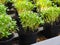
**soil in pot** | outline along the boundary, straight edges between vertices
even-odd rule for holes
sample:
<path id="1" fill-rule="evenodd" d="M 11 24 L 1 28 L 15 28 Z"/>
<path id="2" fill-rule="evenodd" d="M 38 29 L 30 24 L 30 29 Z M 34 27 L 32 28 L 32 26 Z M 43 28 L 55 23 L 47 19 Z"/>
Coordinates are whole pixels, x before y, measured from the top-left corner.
<path id="1" fill-rule="evenodd" d="M 12 45 L 13 35 L 9 35 L 11 36 L 8 36 L 8 38 L 5 38 L 5 37 L 1 39 L 0 40 L 0 45 Z"/>

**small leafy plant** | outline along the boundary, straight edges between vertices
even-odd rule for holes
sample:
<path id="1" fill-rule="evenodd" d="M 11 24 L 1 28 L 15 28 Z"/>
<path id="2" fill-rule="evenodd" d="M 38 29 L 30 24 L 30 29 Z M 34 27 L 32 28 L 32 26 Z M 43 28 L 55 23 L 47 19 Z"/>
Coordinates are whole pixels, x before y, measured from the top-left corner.
<path id="1" fill-rule="evenodd" d="M 38 9 L 38 11 L 47 9 L 48 7 L 52 6 L 52 2 L 49 0 L 34 0 L 34 2 L 35 2 Z"/>
<path id="2" fill-rule="evenodd" d="M 38 28 L 39 24 L 42 23 L 41 19 L 37 14 L 30 11 L 26 11 L 24 12 L 23 12 L 19 15 L 21 20 L 21 23 L 23 27 L 25 30 L 25 32 L 28 26 L 30 30 L 31 29 L 33 31 Z"/>
<path id="3" fill-rule="evenodd" d="M 18 3 L 18 1 L 14 3 L 15 8 L 16 8 L 19 13 L 24 12 L 26 9 L 28 11 L 33 9 L 34 7 L 34 6 L 31 2 L 27 1 L 19 1 Z"/>
<path id="4" fill-rule="evenodd" d="M 2 4 L 0 4 L 0 16 L 2 14 L 6 14 L 6 11 L 7 7 L 6 7 Z"/>
<path id="5" fill-rule="evenodd" d="M 43 18 L 46 24 L 47 23 L 53 24 L 54 21 L 55 23 L 56 19 L 57 21 L 60 13 L 60 8 L 58 7 L 48 7 L 50 8 L 45 9 L 47 10 L 41 11 L 41 15 Z"/>
<path id="6" fill-rule="evenodd" d="M 12 31 L 13 33 L 16 29 L 16 21 L 13 21 L 11 17 L 7 15 L 0 15 L 0 39 L 5 37 L 8 38 L 8 36 L 12 34 Z"/>

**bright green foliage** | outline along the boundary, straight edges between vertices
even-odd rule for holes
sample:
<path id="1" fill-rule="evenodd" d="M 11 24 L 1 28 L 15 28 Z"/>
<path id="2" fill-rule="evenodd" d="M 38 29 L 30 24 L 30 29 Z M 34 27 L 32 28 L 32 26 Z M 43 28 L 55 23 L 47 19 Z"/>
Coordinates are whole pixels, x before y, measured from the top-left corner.
<path id="1" fill-rule="evenodd" d="M 0 38 L 6 37 L 9 38 L 7 37 L 13 33 L 11 32 L 14 32 L 16 28 L 16 21 L 13 21 L 11 17 L 7 15 L 0 15 Z"/>
<path id="2" fill-rule="evenodd" d="M 37 29 L 40 23 L 44 22 L 40 20 L 42 19 L 35 13 L 28 11 L 26 11 L 20 14 L 21 23 L 24 29 L 27 29 L 28 26 L 31 30 L 32 29 L 33 32 L 35 28 L 36 29 Z"/>
<path id="3" fill-rule="evenodd" d="M 14 3 L 15 7 L 19 13 L 24 11 L 26 10 L 29 11 L 27 10 L 31 10 L 35 7 L 34 6 L 31 2 L 27 1 L 18 1 Z"/>
<path id="4" fill-rule="evenodd" d="M 21 1 L 30 1 L 28 0 L 10 0 L 15 3 Z"/>
<path id="5" fill-rule="evenodd" d="M 47 23 L 53 24 L 53 22 L 59 19 L 58 18 L 58 17 L 60 13 L 60 8 L 58 7 L 50 7 L 45 10 L 41 12 L 41 16 L 42 16 L 46 24 Z"/>
<path id="6" fill-rule="evenodd" d="M 40 10 L 48 9 L 47 8 L 51 6 L 52 6 L 52 2 L 49 0 L 35 0 L 36 6 L 39 8 L 41 9 Z M 38 9 L 38 10 L 39 10 L 39 9 Z"/>
<path id="7" fill-rule="evenodd" d="M 6 8 L 3 4 L 0 4 L 0 16 L 2 14 L 6 14 L 6 10 L 7 6 Z"/>

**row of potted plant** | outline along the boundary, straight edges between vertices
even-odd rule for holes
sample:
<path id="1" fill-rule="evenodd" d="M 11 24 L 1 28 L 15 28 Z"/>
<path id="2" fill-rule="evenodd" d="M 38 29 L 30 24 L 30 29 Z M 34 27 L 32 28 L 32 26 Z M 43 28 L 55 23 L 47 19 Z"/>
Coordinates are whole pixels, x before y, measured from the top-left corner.
<path id="1" fill-rule="evenodd" d="M 3 25 L 4 25 L 4 23 L 6 24 L 6 26 L 1 26 L 3 28 L 1 29 L 2 30 L 2 34 L 5 35 L 5 36 L 2 37 L 1 39 L 4 37 L 4 38 L 10 38 L 8 37 L 10 35 L 10 32 L 12 34 L 13 31 L 12 32 L 10 30 L 14 30 L 15 31 L 15 26 L 17 26 L 19 30 L 18 30 L 18 34 L 19 34 L 19 40 L 20 40 L 20 43 L 21 45 L 29 45 L 29 44 L 34 43 L 36 42 L 36 38 L 37 38 L 37 33 L 39 26 L 44 25 L 44 31 L 42 32 L 43 35 L 46 35 L 46 37 L 50 38 L 50 37 L 56 36 L 55 33 L 52 32 L 51 30 L 54 30 L 51 28 L 51 25 L 53 26 L 53 25 L 56 25 L 53 23 L 58 22 L 60 20 L 58 18 L 60 14 L 60 7 L 58 7 L 55 5 L 55 2 L 51 1 L 51 0 L 5 0 L 3 1 L 3 0 L 0 0 L 0 2 L 1 3 L 0 6 L 1 8 L 0 8 L 0 13 L 2 18 L 1 18 L 2 20 L 1 20 L 1 23 L 3 23 Z M 4 32 L 5 30 L 5 29 L 7 34 L 3 34 L 6 33 Z M 5 20 L 5 22 L 3 23 L 3 20 Z M 5 23 L 7 19 L 7 24 Z M 6 45 L 9 45 L 9 44 L 6 44 Z M 13 19 L 15 19 L 15 21 Z M 15 23 L 15 21 L 17 22 Z M 8 24 L 10 24 L 9 26 Z M 51 35 L 52 33 L 53 35 Z M 6 37 L 6 35 L 8 36 Z M 31 3 L 34 2 L 34 3 Z M 7 15 L 10 15 L 10 16 Z M 8 33 L 7 30 L 8 30 Z M 10 17 L 8 18 L 8 17 Z M 9 18 L 11 18 L 9 19 Z M 46 25 L 46 24 L 48 24 Z M 6 18 L 6 19 L 5 19 Z M 10 20 L 10 21 L 9 20 Z M 9 21 L 9 22 L 8 21 Z M 7 27 L 6 27 L 7 26 Z M 3 30 L 4 30 L 4 31 Z M 8 35 L 7 34 L 8 34 Z M 2 44 L 1 44 L 2 45 Z M 12 44 L 11 45 L 12 45 Z"/>
<path id="2" fill-rule="evenodd" d="M 0 15 L 0 45 L 11 45 L 12 44 L 11 40 L 14 38 L 13 32 L 17 31 L 16 30 L 16 21 L 12 20 L 13 19 L 9 16 L 5 14 L 1 14 L 3 15 Z"/>
<path id="3" fill-rule="evenodd" d="M 20 18 L 21 20 L 18 20 L 20 22 L 21 21 L 21 25 L 19 25 L 20 23 L 18 24 L 19 25 L 19 32 L 20 34 L 19 35 L 20 37 L 19 37 L 21 41 L 21 43 L 20 44 L 23 45 L 23 43 L 25 44 L 28 45 L 28 43 L 30 44 L 30 43 L 33 43 L 36 42 L 36 37 L 37 35 L 35 30 L 37 30 L 37 29 L 40 23 L 42 23 L 40 22 L 40 17 L 37 15 L 37 13 L 34 13 L 31 11 L 22 12 L 20 13 L 18 18 Z M 0 41 L 4 41 L 0 43 L 1 45 L 12 45 L 12 42 L 10 43 L 10 42 L 12 39 L 10 39 L 10 37 L 8 37 L 9 35 L 11 35 L 13 32 L 12 30 L 14 30 L 16 28 L 15 26 L 17 26 L 16 23 L 12 20 L 13 18 L 11 18 L 11 16 L 7 15 L 6 11 L 8 7 L 7 6 L 8 6 L 7 4 L 4 6 L 2 3 L 1 5 L 3 5 L 2 7 L 3 7 L 2 12 L 1 12 L 2 14 L 1 14 L 2 20 L 1 21 L 3 23 L 2 20 L 5 20 L 6 23 L 5 24 L 6 26 L 4 26 L 4 23 L 3 26 L 1 26 L 3 30 L 4 29 L 3 27 L 5 27 L 6 29 L 5 29 L 7 34 L 5 34 L 5 35 L 7 35 L 7 37 L 4 36 L 1 39 L 3 39 L 3 40 L 0 40 Z M 23 29 L 22 31 L 24 31 L 24 32 L 22 32 L 20 30 L 21 27 L 20 26 L 22 25 Z M 11 20 L 10 22 L 8 22 L 9 20 L 8 17 L 9 17 Z M 17 21 L 17 20 L 16 20 L 17 18 L 14 18 L 16 21 Z M 3 36 L 5 32 L 2 31 L 3 32 Z M 34 37 L 33 35 L 35 35 Z M 27 39 L 29 37 L 29 39 Z M 9 42 L 9 44 L 7 44 Z M 32 21 L 30 22 L 30 21 Z M 6 24 L 6 23 L 8 23 Z M 9 25 L 9 24 L 11 24 Z M 11 25 L 11 27 L 10 26 Z M 7 31 L 7 30 L 9 30 Z M 10 33 L 11 32 L 11 34 Z M 23 33 L 21 34 L 21 33 Z M 27 34 L 29 34 L 27 35 Z M 25 36 L 27 36 L 25 37 Z M 23 40 L 23 39 L 25 39 Z M 29 40 L 31 40 L 29 41 Z M 25 42 L 27 42 L 25 43 Z M 0 6 L 1 7 L 1 6 Z M 5 9 L 5 10 L 4 9 Z M 4 14 L 4 15 L 3 15 Z M 5 16 L 5 17 L 4 17 Z M 7 21 L 7 22 L 6 21 Z M 12 22 L 11 21 L 12 21 Z M 7 29 L 8 28 L 8 29 Z M 11 30 L 11 31 L 10 31 Z M 9 31 L 9 32 L 8 31 Z M 23 37 L 22 37 L 23 36 Z M 22 37 L 22 38 L 21 38 Z M 24 41 L 25 40 L 25 41 Z M 24 41 L 24 42 L 23 42 Z M 22 42 L 23 42 L 23 43 Z M 27 44 L 26 43 L 27 43 Z"/>
<path id="4" fill-rule="evenodd" d="M 50 38 L 58 35 L 59 32 L 60 34 L 60 29 L 59 26 L 60 28 L 59 24 L 59 20 L 60 12 L 59 14 L 60 10 L 59 8 L 60 8 L 59 4 L 60 6 L 59 1 L 60 0 L 38 0 L 40 1 L 36 0 L 33 0 L 37 8 L 36 11 L 37 9 L 37 11 L 40 15 L 41 16 L 43 17 L 44 23 L 45 21 L 43 34 L 44 35 L 48 38 Z M 51 25 L 51 23 L 52 23 L 52 24 Z"/>

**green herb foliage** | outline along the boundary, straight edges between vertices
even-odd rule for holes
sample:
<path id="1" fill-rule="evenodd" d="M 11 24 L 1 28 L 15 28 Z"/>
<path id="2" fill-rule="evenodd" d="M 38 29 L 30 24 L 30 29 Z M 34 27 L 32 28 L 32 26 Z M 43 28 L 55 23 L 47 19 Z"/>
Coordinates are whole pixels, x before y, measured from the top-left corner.
<path id="1" fill-rule="evenodd" d="M 52 2 L 49 0 L 34 0 L 35 3 L 38 9 L 38 10 L 42 10 L 46 9 L 51 6 L 52 6 Z"/>
<path id="2" fill-rule="evenodd" d="M 28 0 L 10 0 L 14 3 L 21 1 L 30 1 Z"/>
<path id="3" fill-rule="evenodd" d="M 30 11 L 34 8 L 34 4 L 30 3 L 32 2 L 26 1 L 18 1 L 14 3 L 15 7 L 17 10 L 18 12 L 19 10 L 19 13 L 24 11 L 27 10 L 27 11 L 30 10 Z"/>
<path id="4" fill-rule="evenodd" d="M 48 7 L 50 8 L 45 9 L 47 10 L 41 11 L 41 15 L 43 18 L 46 24 L 47 23 L 53 24 L 53 22 L 57 20 L 58 20 L 58 19 L 60 12 L 60 8 L 58 7 Z"/>
<path id="5" fill-rule="evenodd" d="M 11 32 L 14 32 L 16 28 L 16 21 L 13 21 L 11 17 L 7 15 L 0 15 L 0 39 L 4 37 L 9 38 L 7 37 L 13 33 Z"/>
<path id="6" fill-rule="evenodd" d="M 3 4 L 0 4 L 0 16 L 2 14 L 6 14 L 6 10 L 7 6 L 6 8 Z"/>
<path id="7" fill-rule="evenodd" d="M 31 30 L 32 29 L 33 32 L 35 28 L 36 30 L 41 22 L 42 24 L 41 18 L 35 13 L 28 11 L 26 11 L 20 14 L 21 23 L 24 29 L 27 29 L 28 26 Z"/>

